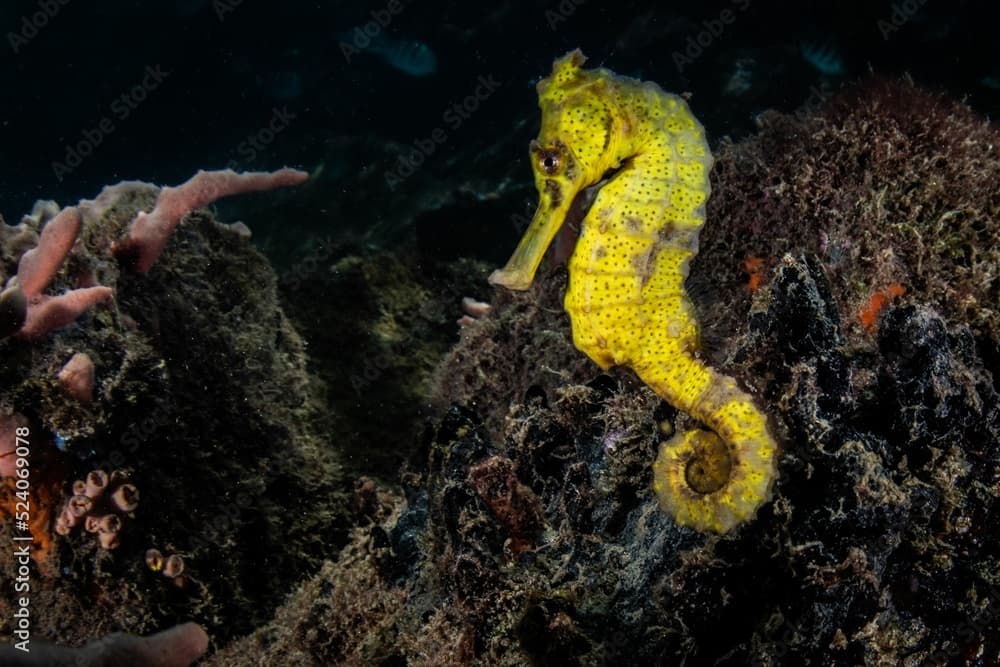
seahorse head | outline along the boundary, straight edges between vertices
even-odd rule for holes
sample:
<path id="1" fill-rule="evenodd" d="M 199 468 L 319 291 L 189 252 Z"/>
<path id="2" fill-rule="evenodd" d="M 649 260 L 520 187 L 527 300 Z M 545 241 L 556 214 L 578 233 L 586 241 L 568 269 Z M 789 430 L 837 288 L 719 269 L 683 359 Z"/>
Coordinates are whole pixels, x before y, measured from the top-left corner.
<path id="1" fill-rule="evenodd" d="M 507 265 L 490 276 L 490 282 L 512 289 L 528 289 L 545 252 L 566 217 L 574 198 L 584 189 L 598 182 L 607 171 L 617 168 L 628 155 L 627 139 L 631 133 L 632 124 L 618 102 L 621 95 L 614 77 L 605 70 L 581 70 L 585 57 L 578 49 L 555 61 L 551 75 L 537 84 L 542 120 L 539 135 L 529 146 L 536 187 L 539 193 L 539 204 L 531 224 Z"/>

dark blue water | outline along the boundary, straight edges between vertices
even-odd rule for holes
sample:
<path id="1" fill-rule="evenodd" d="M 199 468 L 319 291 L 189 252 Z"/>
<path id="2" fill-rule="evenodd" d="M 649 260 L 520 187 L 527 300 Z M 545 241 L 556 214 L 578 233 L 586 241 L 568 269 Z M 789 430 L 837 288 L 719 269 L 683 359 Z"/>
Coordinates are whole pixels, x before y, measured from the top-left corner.
<path id="1" fill-rule="evenodd" d="M 576 47 L 614 71 L 656 81 L 668 90 L 692 92 L 693 105 L 713 139 L 751 132 L 755 115 L 767 108 L 790 110 L 867 72 L 908 75 L 930 87 L 944 89 L 991 116 L 1000 108 L 1000 66 L 993 23 L 977 2 L 766 3 L 744 0 L 698 3 L 556 1 L 473 3 L 444 0 L 261 3 L 235 0 L 180 0 L 156 3 L 110 0 L 94 3 L 34 0 L 4 3 L 0 15 L 4 31 L 0 69 L 3 102 L 0 114 L 0 213 L 15 221 L 39 197 L 66 202 L 93 195 L 105 184 L 130 177 L 161 183 L 178 183 L 200 167 L 273 168 L 288 163 L 313 169 L 322 162 L 348 191 L 358 170 L 391 168 L 392 157 L 345 151 L 343 140 L 410 143 L 427 138 L 439 127 L 450 135 L 427 161 L 445 180 L 508 133 L 513 119 L 533 119 L 535 80 L 547 74 L 552 58 Z M 476 91 L 479 77 L 494 77 L 498 88 L 468 112 L 453 110 Z M 497 163 L 522 158 L 523 145 L 497 156 Z"/>

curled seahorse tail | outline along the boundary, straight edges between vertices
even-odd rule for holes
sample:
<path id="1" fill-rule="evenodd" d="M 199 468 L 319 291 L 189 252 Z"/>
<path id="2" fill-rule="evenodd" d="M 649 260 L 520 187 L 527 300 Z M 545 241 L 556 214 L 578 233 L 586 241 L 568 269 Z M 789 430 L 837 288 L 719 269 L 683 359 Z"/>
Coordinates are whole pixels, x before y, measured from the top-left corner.
<path id="1" fill-rule="evenodd" d="M 662 444 L 654 468 L 654 488 L 662 509 L 672 515 L 677 523 L 700 530 L 724 533 L 753 517 L 759 507 L 769 499 L 776 474 L 776 443 L 769 430 L 766 417 L 734 380 L 702 365 L 691 356 L 682 354 L 659 372 L 646 372 L 642 377 L 659 395 L 676 404 L 685 404 L 685 410 L 712 430 L 695 429 L 679 432 Z"/>

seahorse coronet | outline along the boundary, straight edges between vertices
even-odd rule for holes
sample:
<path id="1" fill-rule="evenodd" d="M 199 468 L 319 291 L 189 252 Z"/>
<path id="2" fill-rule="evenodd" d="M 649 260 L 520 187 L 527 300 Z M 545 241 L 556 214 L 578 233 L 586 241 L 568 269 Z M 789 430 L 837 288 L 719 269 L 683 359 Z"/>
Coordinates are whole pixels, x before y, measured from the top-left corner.
<path id="1" fill-rule="evenodd" d="M 507 265 L 490 276 L 491 283 L 513 289 L 527 289 L 576 196 L 594 185 L 601 184 L 585 217 L 575 249 L 569 261 L 569 281 L 564 305 L 570 316 L 574 345 L 601 367 L 628 366 L 663 399 L 709 428 L 680 431 L 661 445 L 655 464 L 653 489 L 662 508 L 680 525 L 723 534 L 752 518 L 769 497 L 777 474 L 775 461 L 777 446 L 764 414 L 734 380 L 705 365 L 697 354 L 700 336 L 696 313 L 684 287 L 691 258 L 698 252 L 698 234 L 705 221 L 713 160 L 703 128 L 681 97 L 663 91 L 657 84 L 619 76 L 605 69 L 583 70 L 584 55 L 578 49 L 554 61 L 552 74 L 537 85 L 542 116 L 540 132 L 529 148 L 540 202 L 532 221 Z"/>

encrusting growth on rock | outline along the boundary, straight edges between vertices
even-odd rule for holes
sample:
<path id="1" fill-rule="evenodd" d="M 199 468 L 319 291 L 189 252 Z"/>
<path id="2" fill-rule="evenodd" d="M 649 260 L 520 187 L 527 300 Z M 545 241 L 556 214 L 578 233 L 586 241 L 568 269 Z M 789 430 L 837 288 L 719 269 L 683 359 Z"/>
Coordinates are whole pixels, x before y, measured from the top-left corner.
<path id="1" fill-rule="evenodd" d="M 57 375 L 57 380 L 69 396 L 82 404 L 90 404 L 94 399 L 95 368 L 92 360 L 86 353 L 78 352 L 70 358 Z"/>
<path id="2" fill-rule="evenodd" d="M 662 506 L 679 524 L 722 534 L 750 518 L 769 497 L 774 478 L 776 446 L 764 415 L 736 382 L 705 365 L 698 357 L 699 331 L 696 314 L 684 288 L 690 259 L 695 255 L 710 188 L 708 177 L 713 161 L 702 128 L 682 98 L 666 93 L 654 84 L 617 76 L 607 70 L 582 71 L 583 55 L 577 50 L 556 61 L 551 76 L 538 84 L 542 121 L 541 132 L 530 148 L 540 202 L 533 221 L 508 264 L 489 278 L 492 283 L 514 289 L 528 288 L 544 254 L 579 193 L 604 181 L 587 215 L 569 266 L 570 280 L 564 303 L 572 322 L 574 344 L 601 367 L 628 366 L 662 398 L 715 431 L 694 430 L 680 432 L 662 446 L 654 468 L 654 486 Z"/>

